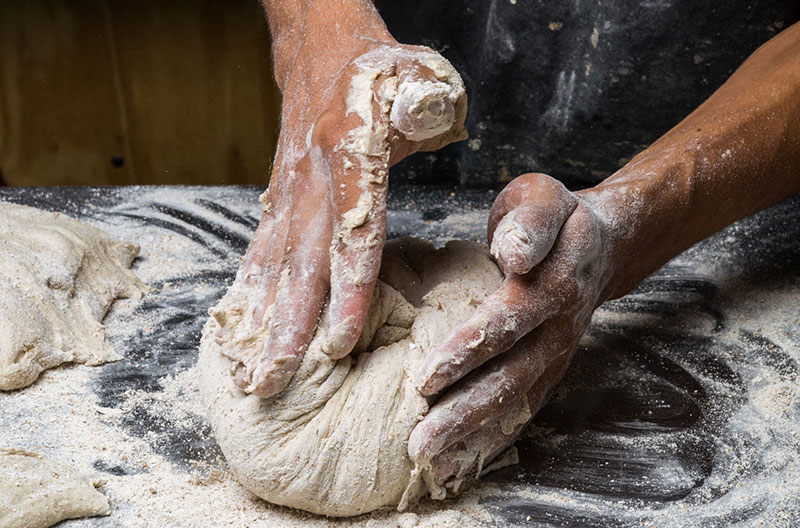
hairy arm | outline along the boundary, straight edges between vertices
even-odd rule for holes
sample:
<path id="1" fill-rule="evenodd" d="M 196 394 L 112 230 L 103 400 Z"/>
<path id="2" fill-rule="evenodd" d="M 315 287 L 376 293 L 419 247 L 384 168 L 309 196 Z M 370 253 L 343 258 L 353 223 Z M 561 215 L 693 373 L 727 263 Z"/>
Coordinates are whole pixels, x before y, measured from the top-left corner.
<path id="1" fill-rule="evenodd" d="M 603 220 L 614 225 L 611 254 L 618 272 L 605 290 L 601 301 L 621 296 L 675 255 L 734 221 L 786 198 L 800 191 L 800 24 L 795 24 L 758 49 L 713 95 L 685 119 L 614 175 L 594 188 L 577 193 L 593 206 Z"/>
<path id="2" fill-rule="evenodd" d="M 395 43 L 371 1 L 367 0 L 263 0 L 271 33 L 275 75 L 279 88 L 283 91 L 295 66 L 317 70 L 340 69 L 360 49 L 367 50 L 370 42 Z"/>

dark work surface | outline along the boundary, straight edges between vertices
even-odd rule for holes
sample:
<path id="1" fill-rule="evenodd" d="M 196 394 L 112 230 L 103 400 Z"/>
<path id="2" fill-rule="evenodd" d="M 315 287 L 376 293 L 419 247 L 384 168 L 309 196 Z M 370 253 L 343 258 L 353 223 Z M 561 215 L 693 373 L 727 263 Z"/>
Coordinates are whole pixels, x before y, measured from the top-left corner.
<path id="1" fill-rule="evenodd" d="M 673 260 L 624 298 L 600 307 L 569 371 L 550 402 L 519 441 L 520 464 L 487 475 L 502 491 L 486 494 L 482 503 L 493 513 L 495 526 L 757 526 L 793 526 L 800 513 L 800 394 L 798 372 L 800 352 L 800 196 L 737 223 Z M 92 387 L 103 407 L 116 407 L 126 393 L 159 391 L 161 379 L 193 366 L 201 329 L 208 309 L 229 285 L 258 217 L 257 189 L 248 187 L 0 189 L 0 199 L 67 213 L 113 231 L 172 233 L 184 246 L 174 267 L 136 309 L 150 317 L 151 325 L 112 339 L 126 359 L 98 368 Z M 455 237 L 482 240 L 492 192 L 400 187 L 390 193 L 389 236 L 414 235 L 440 243 Z M 206 425 L 198 418 L 195 423 L 170 423 L 139 404 L 121 419 L 129 434 L 148 439 L 157 453 L 188 470 L 195 461 L 212 460 L 220 454 Z M 140 470 L 115 461 L 97 460 L 94 468 L 116 475 Z M 156 259 L 156 251 L 171 252 L 169 247 L 146 248 L 142 240 L 144 259 Z"/>

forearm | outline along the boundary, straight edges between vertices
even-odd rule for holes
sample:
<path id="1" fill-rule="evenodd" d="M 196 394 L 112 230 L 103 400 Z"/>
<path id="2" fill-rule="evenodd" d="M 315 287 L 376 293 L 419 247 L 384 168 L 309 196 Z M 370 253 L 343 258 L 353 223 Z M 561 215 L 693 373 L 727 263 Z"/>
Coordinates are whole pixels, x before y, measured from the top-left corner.
<path id="1" fill-rule="evenodd" d="M 800 24 L 795 24 L 757 50 L 714 95 L 678 125 L 611 177 L 596 187 L 579 193 L 597 209 L 609 232 L 610 277 L 601 301 L 621 296 L 667 261 L 690 246 L 736 220 L 788 197 L 800 191 Z"/>
<path id="2" fill-rule="evenodd" d="M 392 42 L 392 38 L 377 11 L 370 0 L 262 0 L 268 19 L 272 40 L 275 76 L 281 91 L 285 86 L 289 74 L 301 51 L 320 57 L 319 63 L 327 68 L 336 68 L 338 57 L 343 64 L 368 42 Z"/>

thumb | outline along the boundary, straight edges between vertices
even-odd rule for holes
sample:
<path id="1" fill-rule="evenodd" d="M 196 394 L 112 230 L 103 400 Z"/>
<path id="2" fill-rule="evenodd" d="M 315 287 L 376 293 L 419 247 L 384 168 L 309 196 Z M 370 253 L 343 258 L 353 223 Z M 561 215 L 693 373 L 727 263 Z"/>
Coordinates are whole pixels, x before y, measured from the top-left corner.
<path id="1" fill-rule="evenodd" d="M 522 275 L 527 273 L 544 259 L 552 248 L 563 225 L 577 206 L 577 199 L 564 188 L 562 193 L 548 197 L 542 195 L 530 197 L 507 213 L 497 224 L 491 238 L 491 252 L 504 271 Z"/>
<path id="2" fill-rule="evenodd" d="M 431 51 L 418 51 L 407 57 L 401 57 L 397 64 L 397 93 L 391 107 L 390 119 L 395 128 L 402 133 L 405 138 L 411 141 L 424 141 L 443 135 L 455 127 L 462 131 L 465 118 L 466 97 L 462 80 L 451 64 L 438 54 Z M 449 141 L 460 139 L 463 134 L 460 132 Z"/>

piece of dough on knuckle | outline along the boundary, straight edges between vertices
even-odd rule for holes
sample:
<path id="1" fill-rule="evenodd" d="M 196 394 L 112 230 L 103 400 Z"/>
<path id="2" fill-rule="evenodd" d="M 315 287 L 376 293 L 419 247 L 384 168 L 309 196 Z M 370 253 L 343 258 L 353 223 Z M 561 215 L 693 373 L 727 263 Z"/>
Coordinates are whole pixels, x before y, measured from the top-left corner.
<path id="1" fill-rule="evenodd" d="M 116 240 L 97 229 L 67 216 L 9 203 L 0 203 L 0 334 L 0 390 L 20 389 L 33 383 L 43 371 L 66 362 L 77 362 L 96 365 L 121 358 L 106 340 L 101 322 L 114 299 L 121 297 L 138 297 L 148 289 L 128 268 L 139 251 L 138 246 Z"/>
<path id="2" fill-rule="evenodd" d="M 237 353 L 226 348 L 230 343 L 214 337 L 214 328 L 223 321 L 229 336 L 240 322 L 231 316 L 208 320 L 200 348 L 201 393 L 214 434 L 231 468 L 244 486 L 267 501 L 330 516 L 352 516 L 383 508 L 404 509 L 427 493 L 443 499 L 445 489 L 432 481 L 430 464 L 415 464 L 408 456 L 408 438 L 413 428 L 428 411 L 429 401 L 417 391 L 409 375 L 414 367 L 492 292 L 501 284 L 503 276 L 483 246 L 469 242 L 452 242 L 438 251 L 426 242 L 406 238 L 388 242 L 383 257 L 396 263 L 383 270 L 405 269 L 391 280 L 394 288 L 382 282 L 377 287 L 360 345 L 362 352 L 337 361 L 329 359 L 322 350 L 327 328 L 319 327 L 296 374 L 285 391 L 267 400 L 246 394 L 235 385 L 230 372 Z M 227 295 L 216 309 L 234 314 L 248 312 L 240 305 L 256 300 Z"/>

